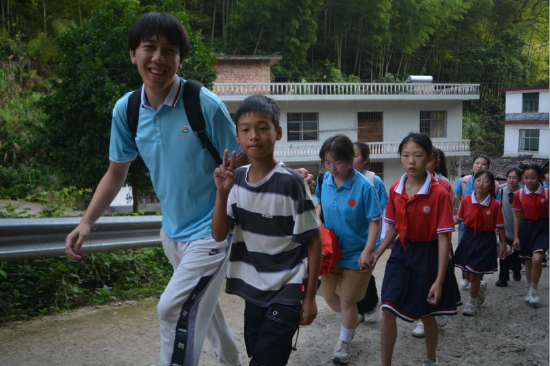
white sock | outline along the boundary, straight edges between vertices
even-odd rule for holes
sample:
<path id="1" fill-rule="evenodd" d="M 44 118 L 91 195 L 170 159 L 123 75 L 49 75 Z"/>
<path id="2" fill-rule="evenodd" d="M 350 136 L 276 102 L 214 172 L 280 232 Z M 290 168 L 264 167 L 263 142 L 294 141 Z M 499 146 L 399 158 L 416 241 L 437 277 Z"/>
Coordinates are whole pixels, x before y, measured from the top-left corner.
<path id="1" fill-rule="evenodd" d="M 468 301 L 472 304 L 476 304 L 476 302 L 477 298 L 475 297 L 470 296 L 470 301 Z"/>
<path id="2" fill-rule="evenodd" d="M 354 329 L 348 329 L 343 326 L 341 326 L 341 331 L 339 339 L 343 341 L 350 342 L 352 337 L 354 333 Z"/>
<path id="3" fill-rule="evenodd" d="M 536 283 L 532 282 L 530 286 L 530 290 L 531 289 L 536 291 L 538 286 L 538 283 Z"/>

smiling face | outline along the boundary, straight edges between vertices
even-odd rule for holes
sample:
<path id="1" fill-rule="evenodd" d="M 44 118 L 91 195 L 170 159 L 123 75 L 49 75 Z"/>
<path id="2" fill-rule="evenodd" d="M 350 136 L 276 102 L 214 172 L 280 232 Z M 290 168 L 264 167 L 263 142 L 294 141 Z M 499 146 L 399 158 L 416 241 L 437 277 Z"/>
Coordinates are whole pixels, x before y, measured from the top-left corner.
<path id="1" fill-rule="evenodd" d="M 523 179 L 526 186 L 531 192 L 536 192 L 539 186 L 539 180 L 540 178 L 536 170 L 530 169 L 528 169 L 530 170 L 525 170 L 523 173 Z"/>
<path id="2" fill-rule="evenodd" d="M 176 73 L 181 68 L 183 61 L 180 57 L 180 52 L 179 47 L 169 44 L 165 38 L 153 34 L 142 41 L 135 51 L 130 51 L 130 56 L 133 64 L 136 64 L 145 86 L 146 93 L 155 95 L 161 98 L 168 94 L 173 83 L 176 79 Z"/>
<path id="3" fill-rule="evenodd" d="M 410 141 L 403 145 L 400 156 L 401 162 L 403 168 L 410 177 L 425 177 L 425 172 L 430 161 L 433 160 L 433 154 L 428 155 L 428 153 L 419 145 L 414 142 Z"/>
<path id="4" fill-rule="evenodd" d="M 272 117 L 268 114 L 256 112 L 251 112 L 240 116 L 237 122 L 237 134 L 236 139 L 247 156 L 252 159 L 259 159 L 267 157 L 273 157 L 273 153 L 275 146 L 275 142 L 282 138 L 282 128 L 280 127 L 276 130 L 272 121 Z"/>

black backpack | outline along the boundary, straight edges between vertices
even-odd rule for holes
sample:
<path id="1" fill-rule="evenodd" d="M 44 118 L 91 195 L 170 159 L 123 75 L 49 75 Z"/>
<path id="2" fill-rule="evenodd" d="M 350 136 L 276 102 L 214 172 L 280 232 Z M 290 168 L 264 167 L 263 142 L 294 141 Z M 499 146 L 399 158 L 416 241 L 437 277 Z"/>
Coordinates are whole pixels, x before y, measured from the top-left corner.
<path id="1" fill-rule="evenodd" d="M 222 164 L 222 159 L 206 133 L 206 126 L 200 103 L 200 92 L 203 85 L 193 80 L 188 80 L 184 83 L 183 94 L 183 99 L 184 107 L 187 117 L 192 129 L 201 141 L 203 149 L 207 149 L 218 165 Z M 127 113 L 127 124 L 135 142 L 137 131 L 139 116 L 139 111 L 141 104 L 141 100 L 142 86 L 131 94 L 128 101 Z"/>

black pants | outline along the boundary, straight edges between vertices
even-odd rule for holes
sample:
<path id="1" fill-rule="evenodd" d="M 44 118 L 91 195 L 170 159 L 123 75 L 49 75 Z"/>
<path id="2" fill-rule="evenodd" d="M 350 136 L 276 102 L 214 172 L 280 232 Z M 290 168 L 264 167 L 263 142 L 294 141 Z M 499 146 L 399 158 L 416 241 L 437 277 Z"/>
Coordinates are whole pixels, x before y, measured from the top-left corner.
<path id="1" fill-rule="evenodd" d="M 521 268 L 521 264 L 518 251 L 514 251 L 510 256 L 509 254 L 505 260 L 499 259 L 499 281 L 510 281 L 509 270 L 516 274 L 520 274 Z M 511 245 L 514 242 L 506 237 L 506 242 Z"/>
<path id="2" fill-rule="evenodd" d="M 374 275 L 371 275 L 366 294 L 364 298 L 359 302 L 357 304 L 359 314 L 364 314 L 373 310 L 376 306 L 378 302 L 379 297 L 378 296 L 375 279 Z"/>
<path id="3" fill-rule="evenodd" d="M 292 340 L 299 326 L 299 313 L 300 305 L 292 305 L 272 304 L 268 307 L 261 307 L 247 301 L 245 302 L 244 323 L 244 335 L 247 354 L 251 358 L 249 366 L 286 366 L 292 350 Z"/>

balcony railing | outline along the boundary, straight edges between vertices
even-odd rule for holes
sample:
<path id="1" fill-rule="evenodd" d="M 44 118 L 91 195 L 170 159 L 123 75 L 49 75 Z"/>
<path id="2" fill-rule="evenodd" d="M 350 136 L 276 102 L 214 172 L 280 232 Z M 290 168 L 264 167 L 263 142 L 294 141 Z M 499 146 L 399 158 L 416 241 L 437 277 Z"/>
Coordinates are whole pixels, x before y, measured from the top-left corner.
<path id="1" fill-rule="evenodd" d="M 404 96 L 411 95 L 429 95 L 440 96 L 444 95 L 453 96 L 479 96 L 479 84 L 418 84 L 396 83 L 214 83 L 213 92 L 220 96 L 236 96 L 255 95 L 260 94 L 274 96 L 355 96 L 382 95 L 400 95 Z"/>
<path id="2" fill-rule="evenodd" d="M 277 146 L 275 150 L 275 158 L 309 158 L 318 156 L 322 144 L 321 142 L 317 144 L 300 145 L 298 144 L 287 146 Z M 433 141 L 434 147 L 440 149 L 446 153 L 460 152 L 469 153 L 470 149 L 470 140 L 447 140 L 445 141 Z M 397 158 L 398 149 L 400 142 L 369 142 L 368 144 L 370 148 L 372 158 L 376 158 L 376 155 L 395 155 Z"/>

